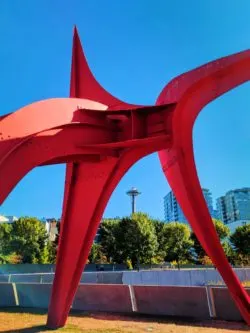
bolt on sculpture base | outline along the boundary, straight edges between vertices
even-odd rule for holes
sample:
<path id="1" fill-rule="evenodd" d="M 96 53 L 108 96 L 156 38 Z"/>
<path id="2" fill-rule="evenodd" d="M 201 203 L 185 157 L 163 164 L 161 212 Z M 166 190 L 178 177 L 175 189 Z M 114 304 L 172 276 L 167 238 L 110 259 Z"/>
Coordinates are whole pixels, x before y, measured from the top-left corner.
<path id="1" fill-rule="evenodd" d="M 51 328 L 64 326 L 101 218 L 110 196 L 122 177 L 133 164 L 144 156 L 158 151 L 163 171 L 173 190 L 182 209 L 198 239 L 220 273 L 245 321 L 250 325 L 250 298 L 229 264 L 219 241 L 202 192 L 195 166 L 192 138 L 193 125 L 201 109 L 214 99 L 250 79 L 250 54 L 249 50 L 214 61 L 184 74 L 174 79 L 163 89 L 154 106 L 140 106 L 128 104 L 117 99 L 104 90 L 95 79 L 88 66 L 82 50 L 76 29 L 74 35 L 70 94 L 70 98 L 46 100 L 29 105 L 15 112 L 0 118 L 0 204 L 4 201 L 16 184 L 34 167 L 59 163 L 67 163 L 61 230 L 55 276 L 49 309 L 47 325 Z"/>

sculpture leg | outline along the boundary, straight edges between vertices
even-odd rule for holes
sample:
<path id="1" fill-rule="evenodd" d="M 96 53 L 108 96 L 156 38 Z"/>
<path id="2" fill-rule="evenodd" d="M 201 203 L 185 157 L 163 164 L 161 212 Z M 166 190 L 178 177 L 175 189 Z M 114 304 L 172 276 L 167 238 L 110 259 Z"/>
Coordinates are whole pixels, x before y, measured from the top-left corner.
<path id="1" fill-rule="evenodd" d="M 112 158 L 99 162 L 74 164 L 69 166 L 67 170 L 63 215 L 62 217 L 59 248 L 57 259 L 56 270 L 49 310 L 47 323 L 50 328 L 56 328 L 64 325 L 76 291 L 92 244 L 104 209 L 109 198 L 109 195 L 103 195 L 104 192 L 110 191 L 109 184 L 109 179 L 116 164 L 117 159 Z"/>
<path id="2" fill-rule="evenodd" d="M 250 324 L 250 298 L 245 290 L 242 286 L 238 278 L 232 269 L 224 253 L 208 210 L 197 175 L 191 142 L 190 143 L 178 148 L 173 148 L 168 151 L 163 151 L 159 153 L 164 172 L 173 190 L 180 205 L 192 228 L 204 249 L 210 257 L 220 273 L 226 284 L 243 317 L 248 324 Z"/>
<path id="3" fill-rule="evenodd" d="M 145 155 L 144 149 L 139 149 L 135 151 L 131 149 L 118 158 L 110 158 L 98 162 L 77 164 L 68 168 L 67 172 L 64 203 L 63 215 L 55 277 L 53 287 L 49 309 L 47 325 L 51 328 L 56 328 L 64 326 L 88 256 L 92 244 L 95 237 L 98 226 L 107 203 L 115 187 L 126 172 L 141 156 Z"/>

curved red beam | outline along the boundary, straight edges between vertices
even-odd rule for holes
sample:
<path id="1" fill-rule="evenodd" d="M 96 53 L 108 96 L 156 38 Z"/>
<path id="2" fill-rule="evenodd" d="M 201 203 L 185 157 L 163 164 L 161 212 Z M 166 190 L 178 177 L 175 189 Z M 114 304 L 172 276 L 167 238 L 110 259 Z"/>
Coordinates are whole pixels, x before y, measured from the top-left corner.
<path id="1" fill-rule="evenodd" d="M 183 75 L 175 79 L 168 85 L 163 90 L 158 99 L 156 104 L 160 104 L 170 102 L 176 102 L 177 104 L 173 117 L 172 125 L 173 129 L 173 146 L 168 150 L 161 151 L 159 155 L 164 173 L 169 182 L 184 213 L 201 244 L 208 254 L 219 271 L 229 290 L 231 295 L 247 323 L 250 324 L 250 298 L 229 264 L 219 240 L 203 195 L 196 169 L 194 156 L 192 134 L 195 120 L 203 107 L 210 102 L 228 91 L 250 79 L 250 50 L 220 59 Z"/>
<path id="2" fill-rule="evenodd" d="M 2 203 L 17 183 L 34 167 L 47 164 L 67 163 L 61 233 L 56 269 L 48 317 L 48 327 L 57 328 L 65 324 L 86 260 L 104 210 L 112 192 L 124 174 L 137 160 L 150 153 L 158 151 L 164 172 L 183 210 L 202 245 L 215 264 L 227 285 L 245 321 L 250 324 L 249 306 L 250 302 L 249 297 L 228 263 L 220 244 L 203 196 L 197 175 L 193 154 L 192 135 L 193 124 L 202 107 L 225 92 L 250 79 L 250 52 L 248 51 L 220 59 L 182 75 L 169 83 L 163 90 L 157 100 L 156 105 L 147 107 L 128 104 L 109 94 L 95 79 L 89 68 L 81 47 L 79 38 L 75 28 L 73 48 L 70 99 L 53 99 L 32 104 L 16 112 L 0 118 L 0 202 Z"/>

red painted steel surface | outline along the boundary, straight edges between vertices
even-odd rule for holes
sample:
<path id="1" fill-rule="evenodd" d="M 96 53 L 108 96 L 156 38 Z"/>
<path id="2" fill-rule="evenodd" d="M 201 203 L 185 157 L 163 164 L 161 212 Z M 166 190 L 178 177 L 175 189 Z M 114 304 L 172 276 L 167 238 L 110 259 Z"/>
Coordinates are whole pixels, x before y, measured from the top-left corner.
<path id="1" fill-rule="evenodd" d="M 142 106 L 132 105 L 119 100 L 105 91 L 95 79 L 88 67 L 76 29 L 74 35 L 71 79 L 70 98 L 63 98 L 46 100 L 29 105 L 13 113 L 0 118 L 0 203 L 2 203 L 18 182 L 31 170 L 37 166 L 59 163 L 67 163 L 61 233 L 54 284 L 50 303 L 47 323 L 50 328 L 57 328 L 65 324 L 76 290 L 102 215 L 110 196 L 122 177 L 135 162 L 144 156 L 158 151 L 163 170 L 182 208 L 198 238 L 225 281 L 236 304 L 246 322 L 250 325 L 250 299 L 228 262 L 220 244 L 203 196 L 196 170 L 193 151 L 192 131 L 195 120 L 201 109 L 212 100 L 250 79 L 250 54 L 249 50 L 214 61 L 184 74 L 174 79 L 163 89 L 154 106 Z"/>

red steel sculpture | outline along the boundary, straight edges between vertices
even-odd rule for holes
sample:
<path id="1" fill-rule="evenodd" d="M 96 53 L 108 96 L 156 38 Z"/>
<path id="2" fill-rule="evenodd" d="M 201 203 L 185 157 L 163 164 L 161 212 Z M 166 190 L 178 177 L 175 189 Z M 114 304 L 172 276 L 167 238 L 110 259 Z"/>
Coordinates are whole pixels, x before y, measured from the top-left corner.
<path id="1" fill-rule="evenodd" d="M 56 270 L 48 316 L 48 327 L 55 328 L 64 326 L 103 212 L 112 193 L 122 177 L 135 162 L 152 152 L 158 152 L 163 171 L 195 233 L 203 247 L 214 263 L 224 280 L 237 306 L 246 322 L 250 325 L 250 298 L 229 264 L 221 246 L 201 190 L 194 159 L 192 136 L 193 125 L 201 109 L 207 104 L 228 91 L 250 79 L 250 50 L 228 56 L 217 60 L 183 74 L 174 79 L 163 89 L 154 106 L 141 106 L 128 104 L 112 96 L 96 81 L 87 64 L 76 29 L 74 32 L 70 98 L 60 98 L 40 101 L 24 107 L 16 112 L 5 115 L 0 118 L 0 203 L 2 203 L 18 182 L 34 167 L 60 163 L 67 163 L 61 232 Z"/>

